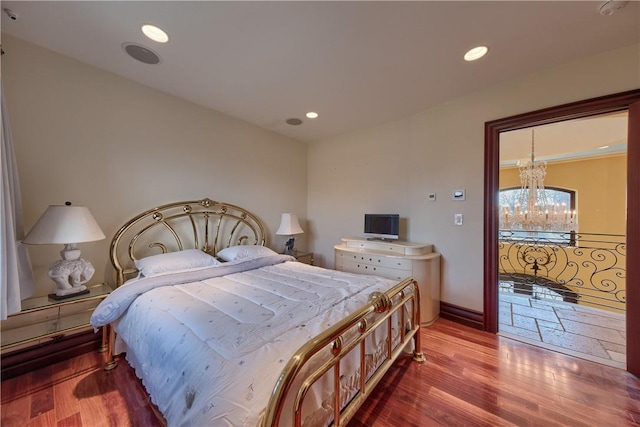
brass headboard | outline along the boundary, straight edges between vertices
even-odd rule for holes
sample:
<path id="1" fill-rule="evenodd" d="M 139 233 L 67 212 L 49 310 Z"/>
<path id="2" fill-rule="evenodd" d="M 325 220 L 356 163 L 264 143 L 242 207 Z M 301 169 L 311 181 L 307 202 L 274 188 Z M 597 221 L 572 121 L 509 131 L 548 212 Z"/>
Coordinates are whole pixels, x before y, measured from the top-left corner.
<path id="1" fill-rule="evenodd" d="M 260 220 L 247 210 L 234 205 L 205 198 L 201 200 L 177 202 L 160 206 L 146 211 L 136 216 L 121 227 L 112 239 L 110 249 L 110 259 L 117 273 L 116 286 L 120 285 L 129 278 L 139 273 L 134 264 L 135 260 L 151 255 L 189 249 L 199 249 L 214 256 L 222 249 L 231 246 L 243 244 L 265 245 L 266 241 L 264 228 Z"/>

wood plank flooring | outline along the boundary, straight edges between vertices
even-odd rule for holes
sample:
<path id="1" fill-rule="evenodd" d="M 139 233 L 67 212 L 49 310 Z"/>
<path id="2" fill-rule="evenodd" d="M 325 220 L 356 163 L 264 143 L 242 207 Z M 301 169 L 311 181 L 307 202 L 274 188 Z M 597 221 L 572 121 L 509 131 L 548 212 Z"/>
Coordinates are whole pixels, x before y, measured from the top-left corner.
<path id="1" fill-rule="evenodd" d="M 469 328 L 440 318 L 433 326 L 422 329 L 423 349 L 427 360 L 426 364 L 416 364 L 408 358 L 401 359 L 389 372 L 348 427 L 475 426 L 613 426 L 640 425 L 640 380 L 622 370 L 563 355 Z M 102 355 L 93 352 L 2 382 L 1 426 L 157 426 L 162 424 L 139 381 L 124 361 L 112 372 L 102 371 Z"/>

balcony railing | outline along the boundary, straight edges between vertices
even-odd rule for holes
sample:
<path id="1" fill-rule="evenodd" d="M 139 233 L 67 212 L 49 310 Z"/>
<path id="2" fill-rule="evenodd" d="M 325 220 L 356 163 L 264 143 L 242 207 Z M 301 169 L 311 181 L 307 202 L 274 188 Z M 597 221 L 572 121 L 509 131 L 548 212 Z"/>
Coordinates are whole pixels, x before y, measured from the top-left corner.
<path id="1" fill-rule="evenodd" d="M 507 230 L 500 230 L 499 241 L 499 270 L 501 290 L 529 295 L 535 298 L 553 299 L 595 307 L 617 312 L 624 312 L 626 300 L 626 236 L 609 234 L 545 232 L 539 235 L 532 233 L 525 235 Z"/>

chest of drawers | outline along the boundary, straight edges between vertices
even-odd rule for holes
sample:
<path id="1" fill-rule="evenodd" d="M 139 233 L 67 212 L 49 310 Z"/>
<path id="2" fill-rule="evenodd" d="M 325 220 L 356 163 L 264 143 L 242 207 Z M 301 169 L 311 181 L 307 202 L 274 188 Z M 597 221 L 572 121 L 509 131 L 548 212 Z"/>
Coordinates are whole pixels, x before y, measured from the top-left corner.
<path id="1" fill-rule="evenodd" d="M 415 278 L 420 288 L 421 322 L 424 325 L 430 324 L 438 318 L 440 301 L 440 263 L 441 255 L 433 251 L 433 245 L 404 242 L 389 242 L 375 241 L 358 238 L 343 238 L 341 244 L 335 246 L 335 266 L 336 270 L 362 274 L 376 275 L 400 281 L 408 277 Z"/>

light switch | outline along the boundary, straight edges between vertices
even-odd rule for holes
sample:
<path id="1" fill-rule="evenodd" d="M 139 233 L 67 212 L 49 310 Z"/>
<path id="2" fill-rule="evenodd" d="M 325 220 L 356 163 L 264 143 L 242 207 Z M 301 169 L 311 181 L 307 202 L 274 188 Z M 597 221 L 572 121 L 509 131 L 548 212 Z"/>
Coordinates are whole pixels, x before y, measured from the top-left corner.
<path id="1" fill-rule="evenodd" d="M 461 213 L 457 213 L 459 214 L 454 214 L 454 224 L 457 226 L 462 226 L 463 224 L 463 214 Z"/>
<path id="2" fill-rule="evenodd" d="M 431 201 L 435 201 L 436 199 L 436 193 L 429 193 L 428 196 L 428 200 Z"/>

